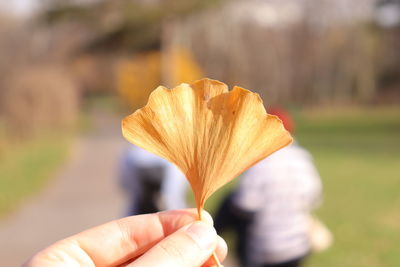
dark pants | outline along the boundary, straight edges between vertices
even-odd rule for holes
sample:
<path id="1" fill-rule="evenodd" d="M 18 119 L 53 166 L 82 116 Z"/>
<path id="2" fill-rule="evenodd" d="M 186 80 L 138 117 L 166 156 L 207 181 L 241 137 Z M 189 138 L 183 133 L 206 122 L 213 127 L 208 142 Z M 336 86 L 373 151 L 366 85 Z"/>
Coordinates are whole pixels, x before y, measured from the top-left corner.
<path id="1" fill-rule="evenodd" d="M 233 203 L 233 197 L 232 193 L 229 193 L 222 202 L 217 212 L 215 217 L 214 226 L 218 233 L 219 234 L 230 229 L 232 230 L 236 236 L 236 252 L 241 267 L 245 267 L 252 266 L 248 264 L 249 261 L 247 253 L 248 229 L 254 215 L 253 213 L 240 210 Z"/>
<path id="2" fill-rule="evenodd" d="M 158 204 L 160 198 L 162 183 L 164 175 L 164 167 L 155 165 L 150 167 L 136 167 L 135 171 L 137 175 L 131 178 L 133 179 L 137 179 L 135 185 L 141 189 L 135 188 L 130 191 L 137 193 L 134 195 L 131 194 L 131 203 L 127 215 L 131 216 L 132 215 L 145 214 L 154 213 L 160 211 Z"/>

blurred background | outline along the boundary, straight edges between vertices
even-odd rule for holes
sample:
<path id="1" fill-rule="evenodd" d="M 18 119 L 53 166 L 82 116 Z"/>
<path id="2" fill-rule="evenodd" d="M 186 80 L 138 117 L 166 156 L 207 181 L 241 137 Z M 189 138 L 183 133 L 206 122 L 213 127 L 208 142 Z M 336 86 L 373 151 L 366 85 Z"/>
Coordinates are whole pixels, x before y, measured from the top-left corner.
<path id="1" fill-rule="evenodd" d="M 307 262 L 306 266 L 400 266 L 400 193 L 400 0 L 219 0 L 118 0 L 112 1 L 90 0 L 1 0 L 0 5 L 0 261 L 5 266 L 13 266 L 22 262 L 33 253 L 58 239 L 122 215 L 123 197 L 118 187 L 117 166 L 121 151 L 126 144 L 120 133 L 120 119 L 145 103 L 150 92 L 160 84 L 171 87 L 205 77 L 221 80 L 230 86 L 237 85 L 258 92 L 267 106 L 280 105 L 291 111 L 296 121 L 296 135 L 298 142 L 312 153 L 324 184 L 324 203 L 317 213 L 335 236 L 334 244 L 326 251 L 313 255 Z M 231 188 L 232 183 L 210 199 L 207 209 L 214 212 L 220 200 Z"/>

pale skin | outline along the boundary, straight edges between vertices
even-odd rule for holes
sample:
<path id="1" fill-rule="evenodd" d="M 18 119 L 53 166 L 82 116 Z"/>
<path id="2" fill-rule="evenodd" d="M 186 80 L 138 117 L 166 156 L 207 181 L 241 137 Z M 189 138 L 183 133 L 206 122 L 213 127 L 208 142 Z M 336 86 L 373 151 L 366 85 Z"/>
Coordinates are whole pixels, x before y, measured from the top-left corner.
<path id="1" fill-rule="evenodd" d="M 203 267 L 216 266 L 214 260 L 210 257 L 214 251 L 221 263 L 227 255 L 227 247 L 225 241 L 217 235 L 212 225 L 212 218 L 207 212 L 202 213 L 202 221 L 197 221 L 198 215 L 196 209 L 186 209 L 134 216 L 128 217 L 110 222 L 90 229 L 57 242 L 45 249 L 39 252 L 26 262 L 22 267 L 48 267 L 81 266 L 89 267 L 96 266 L 155 266 L 174 267 L 178 266 L 185 267 Z"/>

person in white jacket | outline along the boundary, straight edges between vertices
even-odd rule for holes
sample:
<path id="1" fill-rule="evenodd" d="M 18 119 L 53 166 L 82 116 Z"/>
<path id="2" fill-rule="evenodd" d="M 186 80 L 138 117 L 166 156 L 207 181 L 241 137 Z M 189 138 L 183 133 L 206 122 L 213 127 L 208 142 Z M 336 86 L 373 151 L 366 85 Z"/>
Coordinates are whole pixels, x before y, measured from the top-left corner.
<path id="1" fill-rule="evenodd" d="M 127 195 L 129 203 L 125 215 L 133 215 L 157 212 L 162 210 L 179 209 L 187 208 L 186 199 L 186 195 L 188 184 L 184 176 L 177 167 L 165 160 L 143 149 L 136 146 L 131 145 L 125 149 L 122 155 L 120 167 L 120 182 L 123 189 Z"/>
<path id="2" fill-rule="evenodd" d="M 219 222 L 224 221 L 223 217 L 231 216 L 230 221 L 237 221 L 236 225 L 230 225 L 236 228 L 239 238 L 239 254 L 242 266 L 257 267 L 297 267 L 310 252 L 311 248 L 309 235 L 310 225 L 309 221 L 310 211 L 320 204 L 322 193 L 322 186 L 321 181 L 310 154 L 295 142 L 294 143 L 274 153 L 245 172 L 240 179 L 239 185 L 225 203 L 225 208 L 220 210 L 230 211 L 230 215 L 216 216 L 216 228 L 224 230 L 224 225 Z M 289 131 L 293 132 L 293 123 L 286 111 L 268 111 L 281 118 L 285 126 Z"/>
<path id="3" fill-rule="evenodd" d="M 240 209 L 255 214 L 248 230 L 247 254 L 252 266 L 298 266 L 311 249 L 309 237 L 309 213 L 320 202 L 321 194 L 321 184 L 319 176 L 315 168 L 309 153 L 295 143 L 278 151 L 252 168 L 243 175 L 238 188 L 233 197 L 233 204 Z"/>

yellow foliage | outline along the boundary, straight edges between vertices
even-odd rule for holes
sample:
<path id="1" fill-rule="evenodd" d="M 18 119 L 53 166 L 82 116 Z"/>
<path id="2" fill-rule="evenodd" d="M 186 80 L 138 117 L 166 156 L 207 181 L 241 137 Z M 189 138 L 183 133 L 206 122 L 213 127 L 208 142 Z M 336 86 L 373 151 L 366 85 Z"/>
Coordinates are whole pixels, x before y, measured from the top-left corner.
<path id="1" fill-rule="evenodd" d="M 203 72 L 192 55 L 189 50 L 181 48 L 173 48 L 172 51 L 172 66 L 170 75 L 169 80 L 172 84 L 190 83 L 203 77 Z"/>
<path id="2" fill-rule="evenodd" d="M 156 88 L 160 84 L 164 83 L 179 84 L 184 82 L 189 83 L 202 77 L 202 70 L 188 50 L 180 48 L 172 48 L 167 57 L 163 57 L 159 51 L 147 52 L 134 57 L 135 58 L 119 63 L 117 70 L 117 84 L 118 92 L 123 102 L 131 108 L 137 108 L 145 104 L 152 88 Z M 167 62 L 162 62 L 163 58 L 167 58 Z"/>
<path id="3" fill-rule="evenodd" d="M 133 108 L 144 105 L 153 87 L 154 89 L 161 81 L 161 56 L 159 51 L 142 54 L 137 56 L 134 59 L 120 63 L 117 70 L 117 84 L 118 92 L 124 103 Z"/>

